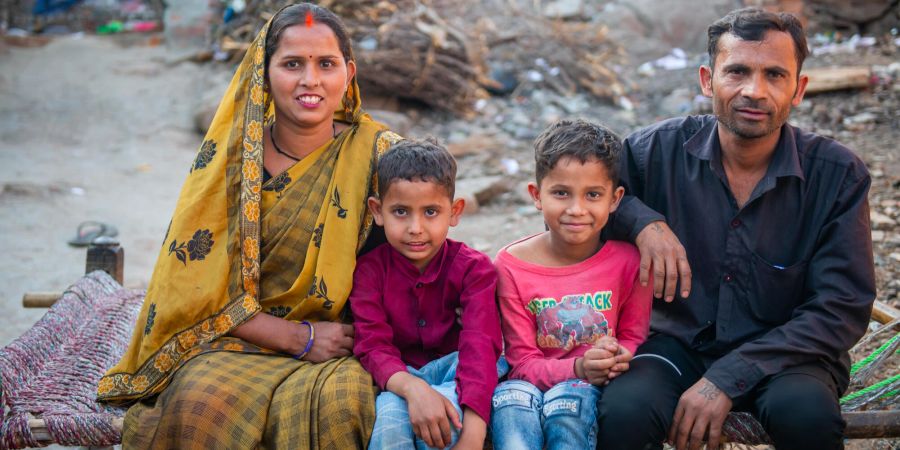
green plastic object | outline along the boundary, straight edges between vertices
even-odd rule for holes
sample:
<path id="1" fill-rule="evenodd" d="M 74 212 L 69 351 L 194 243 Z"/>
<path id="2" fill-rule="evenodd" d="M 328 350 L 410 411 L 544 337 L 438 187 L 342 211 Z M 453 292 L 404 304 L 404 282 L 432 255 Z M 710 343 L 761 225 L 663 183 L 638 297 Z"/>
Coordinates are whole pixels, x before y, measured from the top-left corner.
<path id="1" fill-rule="evenodd" d="M 96 32 L 101 35 L 118 33 L 124 30 L 124 26 L 122 22 L 117 20 L 112 20 L 106 24 L 98 26 Z"/>

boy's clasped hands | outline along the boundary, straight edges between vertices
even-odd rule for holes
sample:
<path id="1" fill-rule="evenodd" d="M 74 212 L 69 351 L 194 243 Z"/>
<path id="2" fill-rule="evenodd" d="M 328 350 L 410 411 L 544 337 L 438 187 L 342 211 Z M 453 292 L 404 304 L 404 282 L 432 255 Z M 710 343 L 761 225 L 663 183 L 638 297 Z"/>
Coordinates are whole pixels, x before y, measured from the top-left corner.
<path id="1" fill-rule="evenodd" d="M 592 348 L 586 351 L 583 357 L 576 358 L 575 365 L 575 371 L 577 376 L 596 386 L 606 385 L 611 380 L 628 370 L 629 364 L 633 356 L 629 350 L 623 346 L 612 336 L 604 336 L 595 343 Z"/>

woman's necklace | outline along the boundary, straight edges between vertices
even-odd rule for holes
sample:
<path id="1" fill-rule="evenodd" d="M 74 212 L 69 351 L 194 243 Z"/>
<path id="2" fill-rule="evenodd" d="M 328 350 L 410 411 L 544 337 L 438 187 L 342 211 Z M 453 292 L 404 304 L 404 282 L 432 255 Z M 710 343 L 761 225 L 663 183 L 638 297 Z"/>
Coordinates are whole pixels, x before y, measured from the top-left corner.
<path id="1" fill-rule="evenodd" d="M 274 133 L 274 122 L 270 127 L 270 138 L 275 150 L 280 154 L 298 163 L 301 159 L 294 156 L 282 150 L 277 144 L 275 140 Z M 333 137 L 336 137 L 336 128 L 334 122 L 332 122 Z"/>

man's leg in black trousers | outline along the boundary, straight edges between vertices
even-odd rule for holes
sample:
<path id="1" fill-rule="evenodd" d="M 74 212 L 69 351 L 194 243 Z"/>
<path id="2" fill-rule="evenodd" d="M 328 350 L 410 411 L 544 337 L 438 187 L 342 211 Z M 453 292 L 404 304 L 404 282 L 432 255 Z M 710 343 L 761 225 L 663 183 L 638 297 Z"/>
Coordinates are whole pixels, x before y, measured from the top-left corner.
<path id="1" fill-rule="evenodd" d="M 699 379 L 705 371 L 702 363 L 686 348 L 673 338 L 663 335 L 654 335 L 637 350 L 635 359 L 631 362 L 629 370 L 613 380 L 605 387 L 598 406 L 598 450 L 626 450 L 659 449 L 666 438 L 675 408 L 682 393 Z"/>
<path id="2" fill-rule="evenodd" d="M 841 416 L 839 404 L 838 390 L 830 374 L 823 368 L 815 364 L 809 364 L 788 369 L 763 381 L 755 393 L 755 414 L 779 450 L 810 449 L 843 449 L 843 432 L 845 424 Z"/>

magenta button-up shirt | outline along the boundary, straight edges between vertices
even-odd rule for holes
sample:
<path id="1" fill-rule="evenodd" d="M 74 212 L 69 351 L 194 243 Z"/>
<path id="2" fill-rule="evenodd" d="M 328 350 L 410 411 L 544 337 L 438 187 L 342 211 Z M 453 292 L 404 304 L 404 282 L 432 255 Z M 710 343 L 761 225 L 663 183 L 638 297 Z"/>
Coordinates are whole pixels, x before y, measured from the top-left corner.
<path id="1" fill-rule="evenodd" d="M 393 373 L 406 370 L 407 365 L 418 368 L 449 353 L 459 350 L 459 361 L 456 378 L 460 407 L 470 407 L 485 420 L 489 421 L 492 395 L 497 383 L 496 363 L 500 355 L 502 343 L 498 311 L 495 300 L 496 272 L 488 256 L 449 238 L 422 273 L 387 243 L 359 258 L 354 276 L 354 285 L 349 300 L 354 317 L 355 337 L 354 352 L 382 390 Z M 457 322 L 456 307 L 462 307 L 461 325 Z"/>

